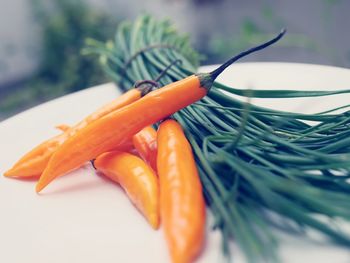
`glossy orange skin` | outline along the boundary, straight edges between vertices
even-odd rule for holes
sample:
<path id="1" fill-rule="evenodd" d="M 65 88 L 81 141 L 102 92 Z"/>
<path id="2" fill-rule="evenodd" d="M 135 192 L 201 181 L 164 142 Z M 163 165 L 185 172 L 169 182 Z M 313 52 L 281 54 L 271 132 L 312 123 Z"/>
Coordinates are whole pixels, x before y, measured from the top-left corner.
<path id="1" fill-rule="evenodd" d="M 33 149 L 22 157 L 13 167 L 4 173 L 4 176 L 9 177 L 19 177 L 23 178 L 30 177 L 39 177 L 43 172 L 53 153 L 58 147 L 67 137 L 65 133 L 56 136 L 40 144 Z"/>
<path id="2" fill-rule="evenodd" d="M 159 190 L 157 177 L 154 171 L 140 158 L 129 153 L 114 151 L 105 153 L 96 158 L 94 165 L 98 171 L 100 171 L 105 175 L 114 181 L 120 184 L 136 207 L 140 210 L 151 226 L 156 230 L 159 226 Z"/>
<path id="3" fill-rule="evenodd" d="M 55 128 L 63 132 L 65 132 L 71 128 L 71 126 L 64 124 L 58 124 L 60 125 L 56 125 Z"/>
<path id="4" fill-rule="evenodd" d="M 132 89 L 99 109 L 72 127 L 62 126 L 62 125 L 58 128 L 63 128 L 64 132 L 42 143 L 26 154 L 9 170 L 4 175 L 8 177 L 27 177 L 40 176 L 46 167 L 52 155 L 66 140 L 91 123 L 113 111 L 133 102 L 141 98 L 141 91 L 137 89 Z"/>
<path id="5" fill-rule="evenodd" d="M 142 158 L 144 160 L 151 166 L 154 171 L 157 171 L 157 138 L 157 133 L 155 129 L 151 126 L 144 127 L 141 131 L 134 135 L 132 139 L 133 143 L 133 145 L 139 154 Z"/>
<path id="6" fill-rule="evenodd" d="M 36 191 L 39 192 L 47 185 L 57 177 L 79 167 L 84 163 L 94 158 L 103 153 L 114 149 L 120 145 L 128 138 L 130 138 L 145 127 L 159 121 L 185 107 L 204 97 L 207 93 L 207 88 L 201 87 L 199 78 L 195 74 L 182 80 L 170 84 L 164 87 L 149 93 L 140 99 L 95 121 L 79 131 L 73 136 L 66 140 L 54 153 L 40 179 L 36 187 Z"/>
<path id="7" fill-rule="evenodd" d="M 173 263 L 188 263 L 193 261 L 200 251 L 204 242 L 205 230 L 205 203 L 202 192 L 202 188 L 196 165 L 190 144 L 187 140 L 181 127 L 175 120 L 169 119 L 160 124 L 158 131 L 157 144 L 158 142 L 158 155 L 157 159 L 158 169 L 158 175 L 160 182 L 160 212 L 166 238 L 171 257 Z"/>

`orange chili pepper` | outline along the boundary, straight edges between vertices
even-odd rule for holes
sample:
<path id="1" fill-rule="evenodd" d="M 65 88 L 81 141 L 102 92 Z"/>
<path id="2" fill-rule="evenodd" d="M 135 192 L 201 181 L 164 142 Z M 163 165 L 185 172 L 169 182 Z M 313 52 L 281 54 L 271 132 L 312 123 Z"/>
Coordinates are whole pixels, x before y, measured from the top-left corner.
<path id="1" fill-rule="evenodd" d="M 65 132 L 71 128 L 71 126 L 64 124 L 58 124 L 60 125 L 56 125 L 55 128 L 63 132 Z"/>
<path id="2" fill-rule="evenodd" d="M 130 90 L 88 116 L 77 124 L 68 129 L 63 133 L 53 137 L 50 139 L 42 143 L 26 154 L 10 169 L 4 175 L 8 177 L 23 177 L 40 176 L 46 167 L 48 162 L 52 155 L 58 148 L 62 143 L 89 124 L 106 115 L 111 112 L 135 101 L 141 98 L 144 94 L 144 90 L 142 87 Z"/>
<path id="3" fill-rule="evenodd" d="M 114 151 L 112 152 L 108 152 L 98 156 L 94 162 L 95 168 L 114 181 L 120 184 L 131 200 L 145 217 L 153 228 L 156 229 L 159 227 L 159 190 L 157 177 L 152 169 L 140 158 L 129 153 Z"/>
<path id="4" fill-rule="evenodd" d="M 60 134 L 40 144 L 33 149 L 22 157 L 13 167 L 4 173 L 4 176 L 9 177 L 39 177 L 45 168 L 49 160 L 53 153 L 62 142 L 65 138 L 65 134 Z"/>
<path id="5" fill-rule="evenodd" d="M 39 192 L 55 178 L 72 170 L 80 166 L 87 161 L 93 159 L 98 155 L 116 148 L 123 143 L 125 139 L 130 138 L 145 127 L 159 121 L 181 109 L 197 101 L 206 95 L 215 80 L 227 67 L 240 58 L 258 50 L 262 49 L 278 41 L 286 31 L 282 31 L 277 37 L 261 45 L 241 53 L 237 56 L 233 57 L 213 71 L 209 73 L 202 73 L 193 75 L 165 86 L 165 87 L 152 91 L 140 99 L 118 110 L 114 111 L 95 121 L 89 125 L 79 130 L 72 136 L 65 141 L 54 153 L 42 175 L 36 187 L 36 191 Z"/>
<path id="6" fill-rule="evenodd" d="M 200 77 L 194 75 L 179 81 L 175 82 L 155 91 L 150 92 L 142 98 L 95 121 L 79 131 L 73 136 L 67 139 L 55 152 L 50 160 L 39 181 L 36 188 L 37 192 L 41 191 L 44 187 L 57 177 L 70 171 L 101 154 L 116 148 L 123 143 L 126 139 L 131 137 L 145 127 L 163 119 L 168 116 L 205 96 L 207 92 L 207 88 L 201 86 Z"/>
<path id="7" fill-rule="evenodd" d="M 201 249 L 203 244 L 205 231 L 205 204 L 202 192 L 202 188 L 191 147 L 185 136 L 181 127 L 174 119 L 168 119 L 161 123 L 159 127 L 157 140 L 158 144 L 158 155 L 157 159 L 158 169 L 158 174 L 160 182 L 160 212 L 166 238 L 173 263 L 186 263 L 190 262 L 197 256 Z"/>
<path id="8" fill-rule="evenodd" d="M 128 149 L 129 147 L 131 150 L 133 146 L 136 150 L 135 154 L 136 153 L 145 161 L 151 166 L 154 171 L 158 170 L 157 169 L 156 165 L 157 151 L 157 133 L 155 129 L 151 126 L 147 126 L 139 132 L 132 137 L 132 146 L 130 145 L 125 150 L 129 152 Z M 70 128 L 70 126 L 65 124 L 59 124 L 61 125 L 57 125 L 54 127 L 64 132 Z"/>
<path id="9" fill-rule="evenodd" d="M 154 171 L 156 171 L 157 167 L 156 168 L 157 148 L 157 133 L 155 129 L 151 126 L 148 126 L 144 128 L 139 132 L 132 137 L 132 144 L 135 149 L 142 159 L 145 161 L 151 166 Z M 65 124 L 59 124 L 54 127 L 64 132 L 70 128 L 70 126 Z M 130 145 L 130 149 L 132 148 Z"/>
<path id="10" fill-rule="evenodd" d="M 141 157 L 151 166 L 154 171 L 157 171 L 157 167 L 156 163 L 157 159 L 157 133 L 155 129 L 151 126 L 148 126 L 144 128 L 139 132 L 133 136 L 132 140 L 135 148 Z"/>

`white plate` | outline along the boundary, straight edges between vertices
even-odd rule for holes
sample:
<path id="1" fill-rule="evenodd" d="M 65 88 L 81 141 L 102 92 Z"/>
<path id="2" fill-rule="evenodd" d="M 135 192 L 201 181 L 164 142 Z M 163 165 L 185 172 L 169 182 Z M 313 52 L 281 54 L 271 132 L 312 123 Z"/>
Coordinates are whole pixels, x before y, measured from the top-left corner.
<path id="1" fill-rule="evenodd" d="M 86 263 L 144 262 L 160 263 L 169 262 L 166 245 L 163 239 L 162 231 L 153 231 L 129 201 L 121 189 L 116 184 L 95 175 L 89 164 L 59 179 L 50 184 L 39 196 L 34 191 L 35 182 L 9 179 L 0 176 L 0 262 L 19 263 L 59 263 L 82 262 Z M 22 113 L 0 123 L 0 174 L 10 167 L 20 156 L 43 140 L 58 133 L 54 126 L 61 123 L 72 124 L 119 94 L 113 84 L 106 84 L 69 95 L 46 103 Z M 279 63 L 243 63 L 232 66 L 220 77 L 220 81 L 239 88 L 313 89 L 325 90 L 350 88 L 350 70 L 346 69 L 314 65 Z M 349 252 L 343 248 L 312 243 L 304 239 L 282 236 L 281 255 L 283 262 L 327 262 L 341 263 L 350 261 Z M 316 112 L 350 102 L 350 95 L 339 95 L 325 98 L 289 100 L 269 99 L 254 99 L 253 103 L 279 109 L 303 112 Z M 208 226 L 208 236 L 205 251 L 196 262 L 222 262 L 219 233 L 210 231 Z M 244 262 L 240 251 L 233 245 L 234 262 Z M 344 225 L 348 230 L 350 225 Z M 204 71 L 210 69 L 205 66 Z"/>

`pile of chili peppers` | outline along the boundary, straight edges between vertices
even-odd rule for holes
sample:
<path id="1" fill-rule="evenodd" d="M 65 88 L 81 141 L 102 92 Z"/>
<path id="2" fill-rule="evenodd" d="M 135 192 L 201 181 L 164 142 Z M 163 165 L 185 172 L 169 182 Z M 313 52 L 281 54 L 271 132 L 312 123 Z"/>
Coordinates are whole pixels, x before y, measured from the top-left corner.
<path id="1" fill-rule="evenodd" d="M 114 40 L 105 43 L 89 40 L 85 53 L 99 54 L 102 67 L 126 93 L 73 127 L 66 127 L 63 133 L 45 142 L 20 159 L 5 175 L 18 177 L 40 175 L 37 187 L 38 192 L 57 177 L 70 171 L 91 160 L 96 168 L 126 189 L 130 197 L 154 228 L 160 225 L 156 207 L 160 204 L 160 214 L 173 262 L 190 262 L 199 252 L 202 244 L 205 219 L 203 195 L 215 219 L 215 227 L 222 231 L 224 253 L 229 254 L 229 244 L 231 237 L 240 245 L 250 262 L 278 259 L 276 249 L 278 241 L 271 228 L 304 234 L 307 228 L 316 229 L 340 244 L 350 246 L 350 237 L 334 226 L 338 218 L 350 220 L 350 186 L 348 181 L 350 166 L 350 144 L 348 127 L 350 120 L 348 112 L 333 114 L 336 109 L 316 114 L 299 114 L 279 111 L 258 107 L 234 98 L 221 90 L 237 95 L 253 97 L 290 97 L 323 96 L 349 92 L 348 90 L 324 92 L 320 91 L 255 91 L 239 90 L 215 82 L 215 78 L 227 67 L 241 57 L 271 45 L 282 37 L 284 31 L 272 40 L 233 57 L 213 72 L 205 74 L 194 74 L 200 56 L 189 46 L 188 39 L 178 34 L 169 21 L 157 21 L 149 16 L 143 16 L 134 23 L 124 23 L 118 29 Z M 136 81 L 156 79 L 161 73 L 159 80 L 161 88 L 154 89 L 147 84 L 133 88 Z M 142 159 L 130 153 L 130 141 L 137 152 Z M 316 215 L 326 216 L 335 220 L 326 223 Z M 305 120 L 316 121 L 316 125 L 310 126 Z M 148 126 L 157 123 L 158 132 Z M 142 172 L 142 176 L 133 169 L 136 165 Z M 181 61 L 180 65 L 175 66 L 173 61 Z M 160 190 L 160 199 L 154 198 Z M 159 177 L 159 190 L 155 171 Z"/>

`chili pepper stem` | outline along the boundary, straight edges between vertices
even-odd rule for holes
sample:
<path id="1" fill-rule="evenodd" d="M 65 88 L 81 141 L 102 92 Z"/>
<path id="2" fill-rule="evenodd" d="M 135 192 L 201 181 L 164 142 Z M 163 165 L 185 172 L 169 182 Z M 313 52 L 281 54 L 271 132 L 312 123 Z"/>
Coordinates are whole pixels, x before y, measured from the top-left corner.
<path id="1" fill-rule="evenodd" d="M 213 84 L 213 83 L 218 76 L 228 67 L 238 60 L 250 54 L 263 49 L 275 43 L 281 39 L 284 35 L 286 33 L 286 29 L 282 29 L 280 33 L 277 36 L 270 40 L 264 43 L 244 51 L 233 57 L 228 60 L 210 73 L 201 73 L 197 74 L 197 76 L 200 80 L 201 86 L 209 90 Z"/>

